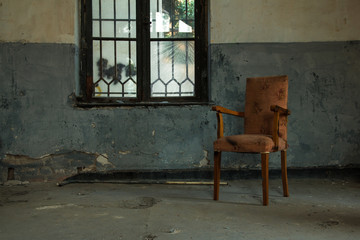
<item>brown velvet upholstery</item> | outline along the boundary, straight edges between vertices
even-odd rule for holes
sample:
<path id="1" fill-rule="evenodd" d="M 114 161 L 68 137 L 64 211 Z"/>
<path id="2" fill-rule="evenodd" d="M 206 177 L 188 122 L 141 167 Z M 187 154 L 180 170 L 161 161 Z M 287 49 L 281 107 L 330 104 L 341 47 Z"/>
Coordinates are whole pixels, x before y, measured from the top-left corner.
<path id="1" fill-rule="evenodd" d="M 217 151 L 236 152 L 251 153 L 255 153 L 274 152 L 275 146 L 272 136 L 267 135 L 249 134 L 245 134 L 241 135 L 226 136 L 218 139 L 214 142 L 214 150 Z M 286 144 L 285 139 L 279 138 L 279 146 L 278 150 L 282 150 L 286 149 Z"/>
<path id="2" fill-rule="evenodd" d="M 287 139 L 286 116 L 282 115 L 280 116 L 279 125 L 279 147 L 274 149 L 275 145 L 272 139 L 274 113 L 270 109 L 270 105 L 277 105 L 284 108 L 287 108 L 288 89 L 288 76 L 275 76 L 272 77 L 248 78 L 246 88 L 245 110 L 244 131 L 243 135 L 226 136 L 218 139 L 214 142 L 214 150 L 218 151 L 258 153 L 267 152 L 271 152 L 287 149 Z"/>
<path id="3" fill-rule="evenodd" d="M 288 76 L 275 76 L 272 77 L 248 78 L 246 88 L 245 110 L 244 133 L 247 134 L 259 134 L 272 135 L 272 131 L 274 114 L 270 109 L 270 105 L 277 105 L 284 108 L 287 108 L 288 91 Z M 279 136 L 285 140 L 287 140 L 286 122 L 286 116 L 280 116 Z"/>
<path id="4" fill-rule="evenodd" d="M 285 197 L 289 196 L 288 188 L 286 164 L 287 136 L 287 117 L 291 112 L 287 109 L 288 89 L 288 76 L 273 76 L 267 77 L 248 78 L 246 88 L 245 111 L 241 112 L 234 111 L 220 106 L 214 106 L 213 110 L 217 112 L 218 124 L 218 137 L 214 144 L 214 200 L 218 200 L 219 196 L 220 171 L 221 165 L 221 152 L 261 153 L 261 160 L 263 184 L 263 205 L 268 205 L 268 170 L 269 152 L 281 151 L 281 163 L 283 187 L 283 192 Z M 222 114 L 229 114 L 238 117 L 244 117 L 244 132 L 240 135 L 224 136 L 224 126 Z"/>

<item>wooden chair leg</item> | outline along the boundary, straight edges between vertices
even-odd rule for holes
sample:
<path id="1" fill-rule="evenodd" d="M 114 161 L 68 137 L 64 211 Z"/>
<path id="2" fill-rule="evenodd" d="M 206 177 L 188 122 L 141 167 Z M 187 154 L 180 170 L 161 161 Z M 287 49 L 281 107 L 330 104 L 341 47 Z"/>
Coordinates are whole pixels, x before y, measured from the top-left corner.
<path id="1" fill-rule="evenodd" d="M 269 157 L 269 153 L 261 153 L 262 171 L 262 179 L 263 197 L 263 205 L 266 206 L 268 205 L 269 201 L 269 174 L 268 167 Z"/>
<path id="2" fill-rule="evenodd" d="M 285 151 L 281 151 L 281 169 L 282 175 L 283 193 L 284 197 L 289 197 L 288 185 L 287 170 L 286 149 Z"/>
<path id="3" fill-rule="evenodd" d="M 214 152 L 214 197 L 213 195 L 214 200 L 218 200 L 219 199 L 219 195 L 220 179 L 221 160 L 221 152 Z"/>

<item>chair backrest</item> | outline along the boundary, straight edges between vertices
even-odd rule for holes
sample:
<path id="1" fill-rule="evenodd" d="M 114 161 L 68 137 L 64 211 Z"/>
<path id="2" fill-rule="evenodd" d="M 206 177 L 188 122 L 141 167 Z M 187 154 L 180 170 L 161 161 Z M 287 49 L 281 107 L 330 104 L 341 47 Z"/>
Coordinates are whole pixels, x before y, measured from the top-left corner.
<path id="1" fill-rule="evenodd" d="M 273 76 L 269 77 L 265 77 L 247 78 L 246 91 L 245 107 L 244 134 L 259 134 L 272 135 L 274 113 L 270 109 L 270 105 L 277 105 L 284 108 L 287 108 L 288 94 L 288 76 Z M 286 119 L 284 116 L 280 116 L 279 132 L 279 136 L 286 140 L 287 140 L 287 130 Z"/>

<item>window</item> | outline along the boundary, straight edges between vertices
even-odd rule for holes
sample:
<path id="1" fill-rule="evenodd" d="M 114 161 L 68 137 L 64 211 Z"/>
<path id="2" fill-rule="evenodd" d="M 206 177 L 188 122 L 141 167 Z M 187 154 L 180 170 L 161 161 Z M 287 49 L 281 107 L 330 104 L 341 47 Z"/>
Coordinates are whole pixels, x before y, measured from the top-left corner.
<path id="1" fill-rule="evenodd" d="M 81 90 L 82 100 L 92 103 L 113 103 L 117 104 L 136 103 L 199 103 L 208 101 L 207 58 L 207 4 L 207 0 L 82 0 L 82 7 L 81 78 Z"/>

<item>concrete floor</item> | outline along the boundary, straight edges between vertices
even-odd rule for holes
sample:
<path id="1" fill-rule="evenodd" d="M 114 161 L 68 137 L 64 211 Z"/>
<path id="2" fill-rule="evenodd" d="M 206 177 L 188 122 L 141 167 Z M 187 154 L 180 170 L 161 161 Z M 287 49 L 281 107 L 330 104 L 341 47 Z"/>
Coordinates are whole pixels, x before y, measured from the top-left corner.
<path id="1" fill-rule="evenodd" d="M 198 240 L 207 239 L 307 239 L 360 239 L 360 183 L 355 181 L 312 179 L 289 179 L 290 198 L 282 198 L 281 179 L 270 179 L 270 204 L 267 208 L 261 205 L 261 180 L 247 180 L 231 181 L 228 186 L 221 186 L 220 201 L 216 202 L 212 200 L 212 187 L 201 185 L 165 185 L 87 184 L 74 184 L 58 187 L 53 183 L 35 183 L 19 186 L 0 186 L 0 239 L 62 239 L 136 239 L 194 239 Z"/>

